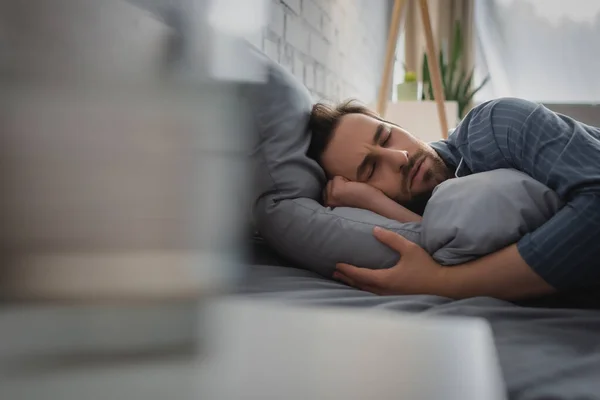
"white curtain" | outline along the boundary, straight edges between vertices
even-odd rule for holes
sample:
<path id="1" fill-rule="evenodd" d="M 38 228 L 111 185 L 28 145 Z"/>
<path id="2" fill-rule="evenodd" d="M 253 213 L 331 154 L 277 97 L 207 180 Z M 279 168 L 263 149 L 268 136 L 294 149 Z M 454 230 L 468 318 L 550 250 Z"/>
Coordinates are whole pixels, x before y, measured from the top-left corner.
<path id="1" fill-rule="evenodd" d="M 600 0 L 476 0 L 474 13 L 475 33 L 475 85 L 489 74 L 491 80 L 475 97 L 478 102 L 499 97 L 510 96 L 548 103 L 600 103 Z"/>

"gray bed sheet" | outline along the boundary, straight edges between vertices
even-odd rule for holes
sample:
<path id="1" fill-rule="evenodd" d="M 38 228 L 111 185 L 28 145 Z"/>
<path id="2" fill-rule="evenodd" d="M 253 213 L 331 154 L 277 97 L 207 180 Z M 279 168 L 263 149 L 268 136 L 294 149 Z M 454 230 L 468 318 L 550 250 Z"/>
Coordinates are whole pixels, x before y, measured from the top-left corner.
<path id="1" fill-rule="evenodd" d="M 483 317 L 491 324 L 509 398 L 517 400 L 565 400 L 600 399 L 600 310 L 596 309 L 596 293 L 583 299 L 550 298 L 527 304 L 516 304 L 491 298 L 483 297 L 457 301 L 442 297 L 425 295 L 397 296 L 379 296 L 358 290 L 307 271 L 287 266 L 279 259 L 263 255 L 254 259 L 239 287 L 239 295 L 269 299 L 299 305 L 374 308 L 435 315 L 451 315 Z"/>

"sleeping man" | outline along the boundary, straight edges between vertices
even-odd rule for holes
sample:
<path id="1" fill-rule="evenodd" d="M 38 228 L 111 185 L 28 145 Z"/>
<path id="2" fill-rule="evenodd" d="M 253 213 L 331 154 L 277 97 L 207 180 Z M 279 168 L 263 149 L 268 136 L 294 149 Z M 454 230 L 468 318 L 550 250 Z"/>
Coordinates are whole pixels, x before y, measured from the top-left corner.
<path id="1" fill-rule="evenodd" d="M 523 100 L 506 98 L 485 103 L 474 108 L 446 140 L 426 144 L 401 128 L 381 119 L 367 108 L 350 102 L 331 107 L 321 104 L 314 105 L 310 121 L 312 136 L 309 155 L 320 163 L 330 179 L 323 194 L 326 205 L 362 208 L 401 222 L 419 221 L 428 200 L 436 186 L 449 179 L 500 169 L 514 169 L 526 174 L 556 192 L 565 205 L 545 223 L 513 244 L 476 260 L 451 267 L 442 267 L 422 248 L 394 233 L 375 228 L 374 234 L 378 239 L 398 252 L 401 256 L 398 263 L 390 269 L 372 270 L 339 263 L 334 277 L 352 286 L 380 294 L 432 294 L 456 298 L 487 296 L 511 300 L 526 298 L 600 283 L 600 130 L 551 111 L 541 105 Z"/>

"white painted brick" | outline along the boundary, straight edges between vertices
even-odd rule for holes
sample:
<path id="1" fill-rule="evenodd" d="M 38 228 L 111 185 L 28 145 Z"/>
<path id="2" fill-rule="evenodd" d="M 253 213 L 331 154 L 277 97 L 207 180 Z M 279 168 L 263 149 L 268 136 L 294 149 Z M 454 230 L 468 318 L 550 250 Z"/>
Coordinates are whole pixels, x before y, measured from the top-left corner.
<path id="1" fill-rule="evenodd" d="M 346 15 L 345 19 L 350 21 L 355 24 L 360 23 L 360 18 L 358 17 L 362 14 L 358 7 L 357 1 L 353 0 L 343 0 L 338 2 L 339 5 L 343 6 L 343 10 L 344 10 Z"/>
<path id="2" fill-rule="evenodd" d="M 303 0 L 302 9 L 302 15 L 308 24 L 318 31 L 321 31 L 321 24 L 322 10 L 311 0 Z"/>
<path id="3" fill-rule="evenodd" d="M 346 100 L 349 98 L 348 94 L 346 90 L 346 85 L 344 84 L 340 84 L 339 91 L 340 95 L 340 99 L 345 100 Z"/>
<path id="4" fill-rule="evenodd" d="M 345 2 L 342 0 L 331 0 L 333 10 L 337 12 L 341 11 L 343 8 L 343 4 L 339 4 Z"/>
<path id="5" fill-rule="evenodd" d="M 280 54 L 280 64 L 285 68 L 291 73 L 293 73 L 294 69 L 293 49 L 289 46 L 284 46 Z"/>
<path id="6" fill-rule="evenodd" d="M 330 43 L 334 45 L 335 41 L 335 27 L 331 19 L 331 18 L 326 15 L 323 15 L 322 20 L 322 27 L 321 31 L 323 35 Z"/>
<path id="7" fill-rule="evenodd" d="M 332 48 L 328 57 L 328 59 L 326 65 L 331 71 L 335 71 L 337 73 L 336 74 L 340 75 L 343 68 L 343 64 L 342 62 L 344 55 L 340 53 L 340 51 L 336 48 Z"/>
<path id="8" fill-rule="evenodd" d="M 350 8 L 354 6 L 350 3 L 352 3 L 352 0 L 339 0 L 338 2 L 337 0 L 336 10 L 340 10 L 339 11 L 344 13 L 345 17 L 347 15 Z"/>
<path id="9" fill-rule="evenodd" d="M 273 3 L 270 8 L 269 23 L 269 29 L 280 37 L 283 37 L 284 33 L 284 10 L 282 5 L 278 3 Z"/>
<path id="10" fill-rule="evenodd" d="M 301 0 L 282 0 L 284 4 L 285 4 L 297 14 L 300 15 L 301 13 Z"/>
<path id="11" fill-rule="evenodd" d="M 333 97 L 336 80 L 337 80 L 335 74 L 334 74 L 330 72 L 326 72 L 326 81 L 325 94 L 326 94 L 331 98 Z"/>
<path id="12" fill-rule="evenodd" d="M 352 64 L 352 58 L 348 57 L 343 57 L 345 58 L 342 58 L 340 74 L 341 78 L 345 81 L 352 81 L 354 78 L 353 74 L 353 70 L 354 64 Z"/>
<path id="13" fill-rule="evenodd" d="M 329 44 L 322 39 L 318 34 L 310 34 L 310 55 L 316 59 L 320 63 L 326 66 L 328 62 L 329 50 Z"/>
<path id="14" fill-rule="evenodd" d="M 354 49 L 353 48 L 351 44 L 351 38 L 349 34 L 348 35 L 346 31 L 342 29 L 342 30 L 338 31 L 337 42 L 337 46 L 340 51 L 344 54 L 346 54 L 350 51 Z"/>
<path id="15" fill-rule="evenodd" d="M 248 41 L 250 43 L 256 47 L 261 50 L 263 50 L 263 34 L 262 30 L 251 35 L 246 38 Z"/>
<path id="16" fill-rule="evenodd" d="M 323 99 L 322 95 L 315 91 L 313 90 L 311 90 L 309 91 L 314 102 L 318 102 L 323 100 Z"/>
<path id="17" fill-rule="evenodd" d="M 304 80 L 305 66 L 301 58 L 297 55 L 293 58 L 293 74 L 298 78 L 300 82 L 304 83 Z"/>
<path id="18" fill-rule="evenodd" d="M 325 93 L 326 91 L 326 76 L 324 68 L 318 65 L 315 69 L 315 90 L 320 93 Z"/>
<path id="19" fill-rule="evenodd" d="M 323 17 L 328 16 L 330 16 L 333 10 L 333 5 L 332 1 L 328 0 L 314 0 L 312 1 L 316 1 L 318 5 L 321 9 L 323 14 Z"/>
<path id="20" fill-rule="evenodd" d="M 253 42 L 272 58 L 277 60 L 309 88 L 314 99 L 326 98 L 337 102 L 354 96 L 367 103 L 375 100 L 385 50 L 387 35 L 386 27 L 389 18 L 387 1 L 349 0 L 271 0 L 272 7 L 268 25 L 264 36 L 248 39 Z"/>
<path id="21" fill-rule="evenodd" d="M 279 43 L 265 38 L 264 43 L 264 51 L 267 56 L 271 59 L 279 63 L 280 62 L 279 51 Z"/>
<path id="22" fill-rule="evenodd" d="M 364 100 L 360 99 L 360 95 L 357 89 L 352 85 L 348 83 L 346 85 L 345 92 L 345 96 L 343 96 L 347 99 L 358 99 L 362 101 Z"/>
<path id="23" fill-rule="evenodd" d="M 354 98 L 355 96 L 355 91 L 351 84 L 350 84 L 347 82 L 345 82 L 343 88 L 344 98 L 347 99 Z"/>
<path id="24" fill-rule="evenodd" d="M 305 65 L 305 77 L 304 82 L 307 88 L 312 89 L 316 88 L 315 87 L 315 70 L 313 65 L 312 64 L 309 64 Z"/>
<path id="25" fill-rule="evenodd" d="M 338 82 L 337 82 L 334 88 L 333 94 L 332 94 L 335 101 L 339 102 L 339 101 L 343 100 L 344 97 L 342 95 L 341 88 L 341 84 Z"/>
<path id="26" fill-rule="evenodd" d="M 297 17 L 287 14 L 285 16 L 285 38 L 286 42 L 302 52 L 308 54 L 309 41 L 310 35 L 308 27 L 304 25 L 302 21 Z"/>
<path id="27" fill-rule="evenodd" d="M 350 65 L 346 65 L 345 61 L 345 57 L 341 54 L 338 54 L 337 60 L 333 67 L 331 69 L 336 75 L 339 80 L 342 80 L 344 75 L 344 70 L 353 67 Z"/>
<path id="28" fill-rule="evenodd" d="M 329 17 L 331 17 L 333 25 L 338 28 L 343 25 L 345 18 L 345 12 L 342 7 L 335 3 L 332 7 L 332 12 L 328 13 Z"/>

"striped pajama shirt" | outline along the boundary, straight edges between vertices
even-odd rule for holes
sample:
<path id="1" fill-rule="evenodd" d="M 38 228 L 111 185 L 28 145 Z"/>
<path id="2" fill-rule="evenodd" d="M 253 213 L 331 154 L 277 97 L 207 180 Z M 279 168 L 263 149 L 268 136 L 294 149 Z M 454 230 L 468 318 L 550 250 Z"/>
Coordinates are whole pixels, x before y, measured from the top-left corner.
<path id="1" fill-rule="evenodd" d="M 551 285 L 558 289 L 563 290 L 600 282 L 600 128 L 589 126 L 566 116 L 554 113 L 542 105 L 519 99 L 503 98 L 484 103 L 474 108 L 450 134 L 447 140 L 431 143 L 449 167 L 456 169 L 456 177 L 502 168 L 510 168 L 522 171 L 555 191 L 566 203 L 562 209 L 541 227 L 521 238 L 517 245 L 520 254 L 530 267 Z"/>

